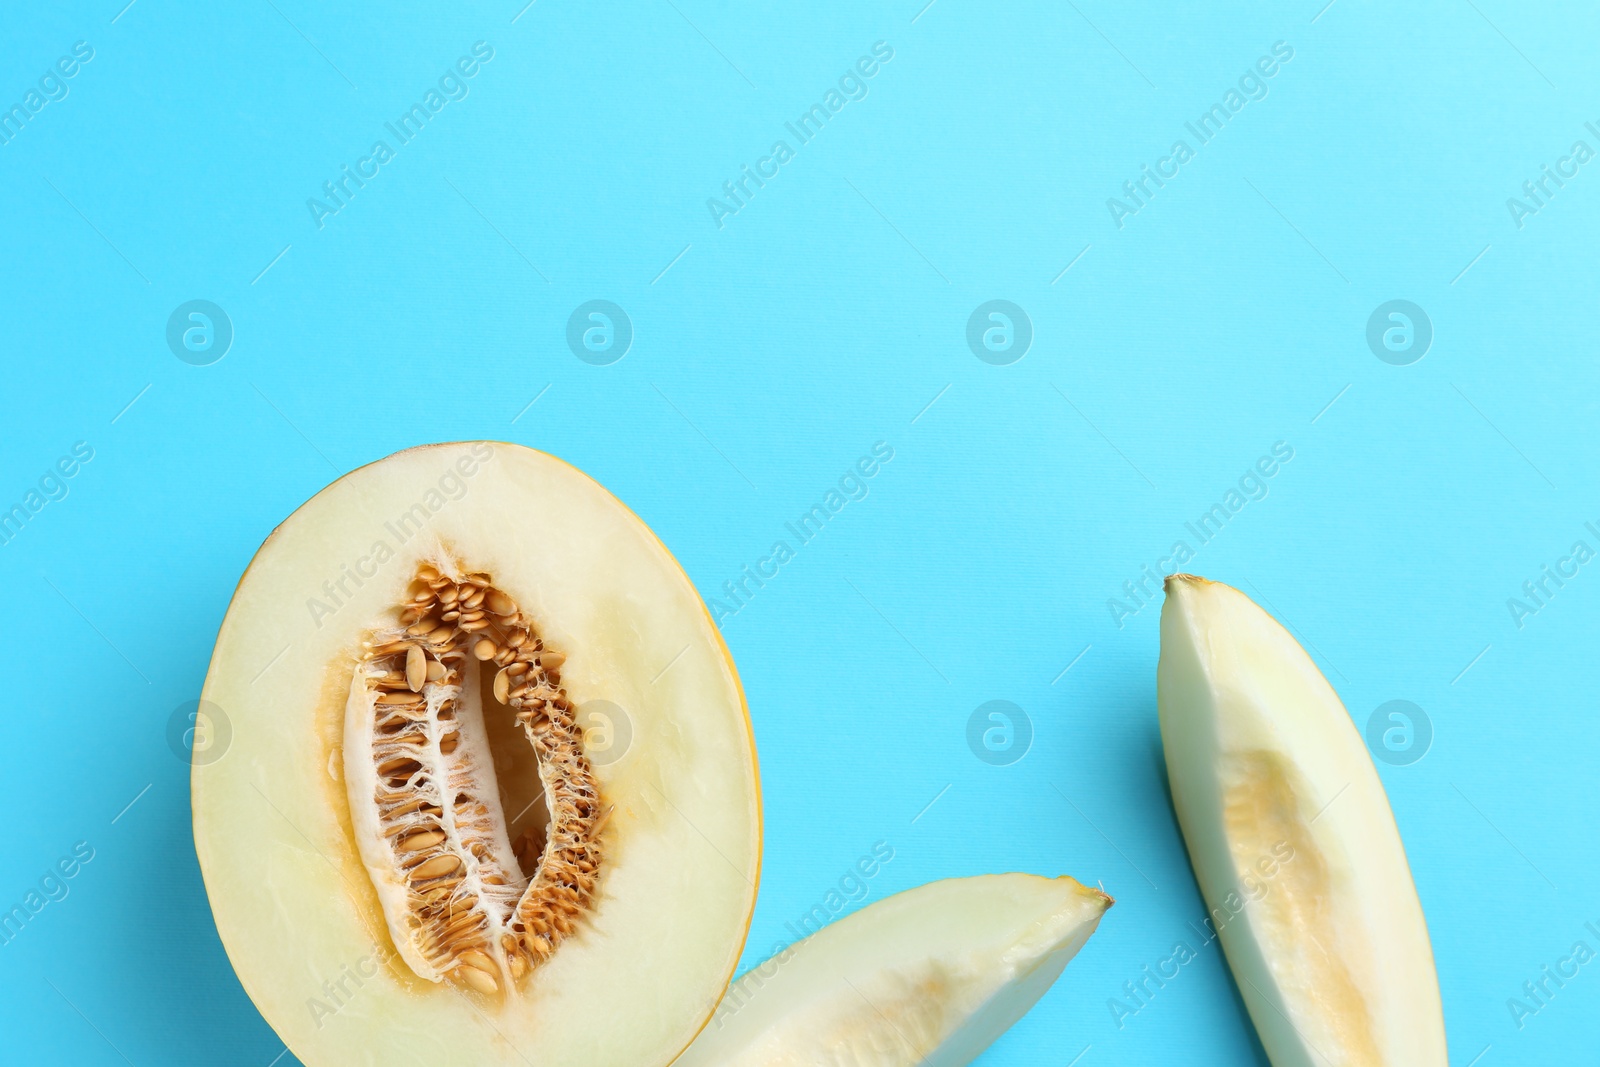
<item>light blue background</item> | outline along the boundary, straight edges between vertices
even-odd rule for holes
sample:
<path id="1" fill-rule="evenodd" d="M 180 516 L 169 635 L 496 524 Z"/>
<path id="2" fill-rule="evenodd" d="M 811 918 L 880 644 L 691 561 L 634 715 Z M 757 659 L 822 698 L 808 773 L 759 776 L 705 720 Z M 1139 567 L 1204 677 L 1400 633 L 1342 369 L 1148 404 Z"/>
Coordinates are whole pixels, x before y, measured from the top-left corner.
<path id="1" fill-rule="evenodd" d="M 10 107 L 79 39 L 95 56 L 0 154 L 5 387 L 0 502 L 9 507 L 79 440 L 95 455 L 0 553 L 13 612 L 7 784 L 14 816 L 0 864 L 0 905 L 10 908 L 79 840 L 96 855 L 0 954 L 0 1037 L 8 1063 L 291 1064 L 236 982 L 212 925 L 190 839 L 187 768 L 167 747 L 168 717 L 197 694 L 232 586 L 271 527 L 332 478 L 410 444 L 482 436 L 545 448 L 594 475 L 651 524 L 710 598 L 879 440 L 895 459 L 724 628 L 743 676 L 763 758 L 767 853 L 748 966 L 880 839 L 895 849 L 869 900 L 939 877 L 1018 869 L 1102 881 L 1119 902 L 1060 982 L 982 1061 L 987 1066 L 1265 1063 L 1215 945 L 1119 1030 L 1106 1004 L 1204 914 L 1166 793 L 1155 720 L 1156 608 L 1116 624 L 1107 604 L 1278 440 L 1295 456 L 1188 566 L 1268 602 L 1310 648 L 1359 723 L 1393 698 L 1425 708 L 1436 736 L 1420 763 L 1381 766 L 1433 933 L 1454 1064 L 1557 1063 L 1593 1046 L 1600 964 L 1591 964 L 1519 1031 L 1505 1003 L 1600 921 L 1595 658 L 1600 564 L 1590 563 L 1519 630 L 1505 603 L 1600 521 L 1595 472 L 1600 162 L 1591 162 L 1519 230 L 1505 203 L 1600 121 L 1593 6 L 1481 0 L 1212 5 L 827 3 L 755 9 L 700 0 L 472 3 L 338 12 L 299 0 L 10 5 L 0 20 L 0 105 Z M 321 230 L 305 204 L 480 39 L 495 58 Z M 1105 204 L 1279 40 L 1295 58 L 1121 230 Z M 880 39 L 895 58 L 721 230 L 705 205 Z M 1010 767 L 980 763 L 964 740 L 971 711 L 993 698 L 1015 701 L 1032 719 L 1032 750 Z M 236 339 L 214 366 L 180 363 L 164 342 L 168 314 L 192 298 L 225 307 Z M 624 360 L 592 367 L 566 348 L 567 315 L 591 298 L 619 303 L 636 331 Z M 1036 337 L 1019 363 L 989 366 L 966 347 L 967 316 L 991 298 L 1026 308 Z M 1436 334 L 1421 362 L 1392 367 L 1366 347 L 1367 316 L 1391 298 L 1423 306 Z"/>

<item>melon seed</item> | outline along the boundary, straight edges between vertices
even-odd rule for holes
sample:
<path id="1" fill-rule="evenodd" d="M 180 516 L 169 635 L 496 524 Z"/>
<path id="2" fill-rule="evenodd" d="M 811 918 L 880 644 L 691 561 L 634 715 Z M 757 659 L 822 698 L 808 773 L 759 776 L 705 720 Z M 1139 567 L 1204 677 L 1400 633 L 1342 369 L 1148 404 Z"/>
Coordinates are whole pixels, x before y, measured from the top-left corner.
<path id="1" fill-rule="evenodd" d="M 428 860 L 411 870 L 410 874 L 413 880 L 420 881 L 442 876 L 453 872 L 461 866 L 461 859 L 454 855 L 441 855 Z"/>
<path id="2" fill-rule="evenodd" d="M 470 949 L 460 954 L 459 959 L 462 963 L 490 974 L 494 973 L 496 969 L 495 965 L 491 958 L 480 950 Z"/>
<path id="3" fill-rule="evenodd" d="M 463 966 L 458 968 L 457 972 L 465 983 L 479 993 L 486 995 L 495 995 L 500 987 L 493 976 L 474 967 Z"/>
<path id="4" fill-rule="evenodd" d="M 443 842 L 447 836 L 441 831 L 425 831 L 425 832 L 413 834 L 399 841 L 399 848 L 403 851 L 416 851 Z"/>

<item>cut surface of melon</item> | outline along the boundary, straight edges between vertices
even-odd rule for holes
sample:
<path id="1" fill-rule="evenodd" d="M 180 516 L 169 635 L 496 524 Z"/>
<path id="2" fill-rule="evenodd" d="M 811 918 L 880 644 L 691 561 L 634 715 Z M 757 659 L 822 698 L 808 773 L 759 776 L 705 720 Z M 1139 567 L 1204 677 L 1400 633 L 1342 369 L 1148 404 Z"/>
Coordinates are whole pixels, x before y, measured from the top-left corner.
<path id="1" fill-rule="evenodd" d="M 703 1027 L 737 963 L 754 903 L 760 856 L 759 792 L 751 731 L 737 673 L 694 587 L 647 526 L 595 482 L 556 458 L 514 444 L 471 442 L 410 449 L 346 475 L 301 507 L 266 540 L 239 585 L 219 634 L 201 700 L 229 726 L 230 747 L 193 762 L 191 784 L 196 848 L 218 930 L 243 987 L 296 1056 L 308 1066 L 382 1064 L 665 1067 Z"/>
<path id="2" fill-rule="evenodd" d="M 1002 874 L 937 881 L 894 895 L 833 923 L 754 968 L 732 985 L 710 1024 L 674 1067 L 915 1067 L 961 1067 L 976 1058 L 1043 995 L 1097 927 L 1112 898 L 1066 877 Z"/>
<path id="3" fill-rule="evenodd" d="M 1158 677 L 1160 727 L 1174 804 L 1196 876 L 1245 1003 L 1274 1067 L 1446 1067 L 1447 1057 L 1440 996 L 1426 923 L 1387 797 L 1360 735 L 1334 691 L 1301 646 L 1279 623 L 1236 589 L 1192 575 L 1167 578 Z"/>

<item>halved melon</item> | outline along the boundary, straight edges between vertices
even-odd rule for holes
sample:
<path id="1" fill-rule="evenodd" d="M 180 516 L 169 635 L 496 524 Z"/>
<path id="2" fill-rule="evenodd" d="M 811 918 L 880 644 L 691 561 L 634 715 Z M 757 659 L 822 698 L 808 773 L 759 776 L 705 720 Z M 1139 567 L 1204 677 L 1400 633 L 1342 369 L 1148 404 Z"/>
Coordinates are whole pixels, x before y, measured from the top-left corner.
<path id="1" fill-rule="evenodd" d="M 712 1023 L 673 1067 L 960 1067 L 971 1062 L 1033 1006 L 1087 941 L 1113 900 L 1065 876 L 1053 878 L 1014 873 L 942 880 L 899 893 L 839 920 L 752 969 L 730 988 Z"/>
<path id="2" fill-rule="evenodd" d="M 1438 983 L 1427 928 L 1399 834 L 1383 786 L 1358 732 L 1333 689 L 1303 649 L 1281 625 L 1237 589 L 1193 575 L 1167 577 L 1158 676 L 1160 726 L 1174 805 L 1196 876 L 1245 1004 L 1274 1067 L 1446 1067 L 1447 1052 Z"/>
<path id="3" fill-rule="evenodd" d="M 231 747 L 193 761 L 192 792 L 196 847 L 219 933 L 247 993 L 306 1065 L 384 1064 L 662 1067 L 703 1027 L 735 967 L 754 905 L 760 854 L 759 793 L 751 730 L 733 663 L 693 586 L 647 526 L 590 478 L 546 454 L 506 443 L 472 442 L 412 448 L 344 476 L 300 508 L 267 539 L 240 583 L 218 636 L 201 709 L 231 726 Z"/>

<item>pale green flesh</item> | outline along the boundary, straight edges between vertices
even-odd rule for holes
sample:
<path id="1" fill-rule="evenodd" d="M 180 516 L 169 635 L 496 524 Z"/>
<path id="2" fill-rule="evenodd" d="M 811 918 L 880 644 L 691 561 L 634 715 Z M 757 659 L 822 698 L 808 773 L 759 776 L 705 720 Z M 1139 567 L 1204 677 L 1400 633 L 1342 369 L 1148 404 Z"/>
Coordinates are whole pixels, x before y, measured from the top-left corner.
<path id="1" fill-rule="evenodd" d="M 934 882 L 873 904 L 827 927 L 753 969 L 732 986 L 711 1023 L 674 1067 L 959 1067 L 972 1061 L 1041 997 L 1095 929 L 1111 898 L 1070 879 L 1007 873 Z"/>

